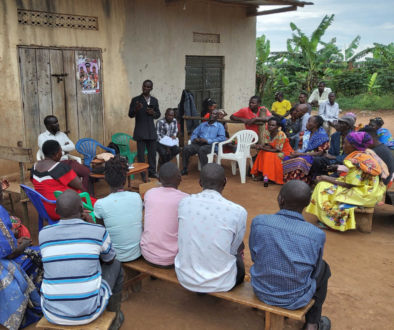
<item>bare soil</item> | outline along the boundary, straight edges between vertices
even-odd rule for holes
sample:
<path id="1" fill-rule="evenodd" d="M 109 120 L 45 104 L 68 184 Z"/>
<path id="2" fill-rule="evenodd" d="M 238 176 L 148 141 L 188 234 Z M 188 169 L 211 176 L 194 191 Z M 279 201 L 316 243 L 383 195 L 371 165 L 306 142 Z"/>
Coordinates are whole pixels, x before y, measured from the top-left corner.
<path id="1" fill-rule="evenodd" d="M 327 240 L 323 257 L 331 267 L 332 275 L 329 281 L 327 298 L 322 312 L 332 320 L 332 329 L 348 330 L 394 329 L 394 323 L 394 207 L 387 205 L 377 207 L 374 216 L 373 230 L 371 234 L 365 234 L 355 231 L 348 231 L 344 233 L 326 232 Z M 176 285 L 159 280 L 153 281 L 148 278 L 143 281 L 143 288 L 141 292 L 132 294 L 121 306 L 125 316 L 124 330 L 151 329 L 166 329 L 170 330 L 181 329 L 199 330 L 204 329 L 264 329 L 264 313 L 255 311 L 250 308 L 209 296 L 200 297 Z M 241 184 L 239 174 L 233 177 L 229 163 L 223 163 L 228 177 L 228 184 L 223 193 L 224 197 L 245 207 L 248 212 L 248 226 L 244 241 L 248 248 L 249 227 L 253 218 L 259 214 L 274 213 L 279 210 L 276 199 L 281 186 L 274 185 L 264 188 L 262 182 L 256 183 L 249 178 L 245 184 Z M 189 176 L 185 176 L 179 190 L 189 193 L 197 193 L 201 191 L 198 181 L 199 175 L 196 158 L 195 156 L 189 168 Z M 394 132 L 394 112 L 387 111 L 371 112 L 363 112 L 357 111 L 359 123 L 367 124 L 370 117 L 383 116 L 387 128 Z M 35 241 L 37 240 L 37 213 L 31 204 L 29 210 Z M 302 329 L 302 322 L 286 319 L 284 330 Z M 105 197 L 110 190 L 103 180 L 97 186 L 98 197 Z M 245 248 L 245 261 L 248 273 L 251 265 L 249 249 Z M 305 213 L 305 219 L 314 225 L 317 219 L 315 216 Z M 234 125 L 229 128 L 231 133 L 239 129 L 242 125 Z M 21 216 L 20 203 L 14 215 Z M 132 185 L 138 185 L 141 181 L 137 176 Z"/>

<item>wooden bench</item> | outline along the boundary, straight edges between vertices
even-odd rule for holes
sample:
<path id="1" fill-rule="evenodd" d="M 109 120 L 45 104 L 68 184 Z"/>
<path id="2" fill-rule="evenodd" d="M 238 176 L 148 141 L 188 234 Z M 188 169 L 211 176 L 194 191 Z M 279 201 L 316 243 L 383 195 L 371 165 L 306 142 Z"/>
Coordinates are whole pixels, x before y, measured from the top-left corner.
<path id="1" fill-rule="evenodd" d="M 356 228 L 362 232 L 363 233 L 371 233 L 372 229 L 373 216 L 374 212 L 374 208 L 367 207 L 363 208 L 356 207 L 358 208 L 355 208 L 355 214 Z"/>
<path id="2" fill-rule="evenodd" d="M 208 293 L 211 295 L 243 305 L 244 305 L 265 311 L 265 330 L 282 330 L 284 325 L 284 317 L 286 317 L 298 320 L 303 320 L 306 313 L 312 306 L 315 300 L 311 300 L 307 306 L 293 311 L 273 306 L 268 305 L 259 300 L 255 294 L 251 285 L 249 282 L 245 282 L 228 292 L 214 293 Z M 176 284 L 180 285 L 174 269 L 163 269 L 150 266 L 141 258 L 140 259 L 127 263 L 123 263 L 123 267 L 126 272 L 133 273 L 134 277 L 124 283 L 123 290 L 127 290 L 131 286 L 139 285 L 141 290 L 141 282 L 145 277 L 152 276 Z"/>
<path id="3" fill-rule="evenodd" d="M 36 328 L 51 330 L 65 330 L 63 329 L 72 330 L 108 330 L 112 323 L 115 318 L 116 314 L 115 312 L 104 311 L 97 319 L 90 323 L 83 325 L 70 326 L 54 324 L 50 322 L 44 317 L 37 323 Z"/>

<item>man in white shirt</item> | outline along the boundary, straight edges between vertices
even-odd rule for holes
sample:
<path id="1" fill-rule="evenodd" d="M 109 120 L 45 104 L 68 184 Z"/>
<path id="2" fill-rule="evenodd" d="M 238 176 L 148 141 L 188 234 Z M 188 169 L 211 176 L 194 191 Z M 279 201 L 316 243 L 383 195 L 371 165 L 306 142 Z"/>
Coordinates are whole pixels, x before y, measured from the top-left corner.
<path id="1" fill-rule="evenodd" d="M 323 125 L 323 127 L 326 131 L 329 137 L 331 134 L 331 127 L 335 127 L 336 122 L 338 121 L 339 113 L 339 107 L 338 103 L 335 102 L 336 97 L 335 93 L 331 92 L 328 97 L 329 97 L 329 100 L 325 102 L 322 102 L 319 107 L 319 111 L 318 115 L 322 117 L 323 118 L 325 122 Z"/>
<path id="2" fill-rule="evenodd" d="M 330 88 L 326 87 L 325 82 L 320 82 L 317 89 L 314 90 L 308 100 L 308 103 L 315 107 L 319 106 L 322 102 L 324 102 L 328 100 L 328 96 L 332 91 Z"/>
<path id="3" fill-rule="evenodd" d="M 73 160 L 69 160 L 67 154 L 75 150 L 75 145 L 68 137 L 64 132 L 60 132 L 60 128 L 58 120 L 54 115 L 45 116 L 44 123 L 47 129 L 44 133 L 40 134 L 38 138 L 38 147 L 42 150 L 42 145 L 48 140 L 56 140 L 61 146 L 63 155 L 60 161 L 70 166 L 77 176 L 82 178 L 82 185 L 83 191 L 89 191 L 89 175 L 91 171 L 89 167 L 79 164 L 78 162 Z"/>
<path id="4" fill-rule="evenodd" d="M 199 183 L 203 189 L 202 193 L 192 195 L 182 199 L 179 205 L 178 214 L 179 227 L 178 234 L 178 241 L 179 251 L 175 259 L 175 268 L 178 279 L 182 286 L 191 291 L 200 293 L 225 292 L 244 281 L 245 269 L 241 253 L 244 247 L 243 240 L 246 229 L 247 212 L 243 207 L 225 199 L 221 194 L 227 182 L 224 170 L 221 166 L 215 163 L 209 163 L 202 168 Z"/>

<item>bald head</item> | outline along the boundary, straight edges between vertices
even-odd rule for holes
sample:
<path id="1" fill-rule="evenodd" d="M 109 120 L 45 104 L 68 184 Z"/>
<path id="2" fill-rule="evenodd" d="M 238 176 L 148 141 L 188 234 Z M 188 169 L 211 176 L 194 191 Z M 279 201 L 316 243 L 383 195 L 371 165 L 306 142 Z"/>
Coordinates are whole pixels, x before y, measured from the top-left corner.
<path id="1" fill-rule="evenodd" d="M 217 191 L 221 193 L 227 181 L 223 167 L 215 163 L 209 163 L 204 166 L 201 171 L 200 175 L 200 179 L 199 181 L 204 190 L 207 189 L 211 189 Z"/>
<path id="2" fill-rule="evenodd" d="M 305 104 L 300 104 L 296 107 L 295 112 L 296 110 L 296 117 L 299 118 L 301 117 L 309 111 L 307 110 L 309 110 L 307 105 Z"/>
<path id="3" fill-rule="evenodd" d="M 57 199 L 56 204 L 56 212 L 62 219 L 79 218 L 83 212 L 82 201 L 80 197 L 76 191 L 69 189 L 61 194 Z"/>
<path id="4" fill-rule="evenodd" d="M 291 180 L 284 185 L 281 189 L 279 193 L 278 199 L 278 203 L 280 208 L 290 210 L 301 213 L 304 208 L 309 205 L 311 196 L 311 190 L 308 184 L 302 181 L 298 180 Z"/>

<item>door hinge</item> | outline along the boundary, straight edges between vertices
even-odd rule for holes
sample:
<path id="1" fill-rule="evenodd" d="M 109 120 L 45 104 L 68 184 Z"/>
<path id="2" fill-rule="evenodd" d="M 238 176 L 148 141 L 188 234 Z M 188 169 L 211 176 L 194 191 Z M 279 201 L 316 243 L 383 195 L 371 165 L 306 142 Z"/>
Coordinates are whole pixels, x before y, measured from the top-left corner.
<path id="1" fill-rule="evenodd" d="M 59 84 L 61 80 L 62 81 L 64 80 L 60 77 L 66 77 L 69 75 L 66 73 L 62 73 L 60 74 L 52 74 L 51 76 L 57 77 L 57 81 Z"/>

